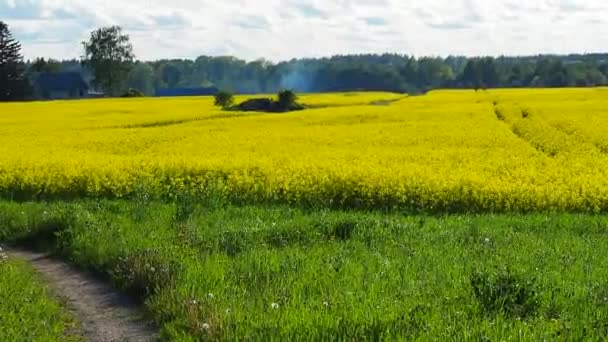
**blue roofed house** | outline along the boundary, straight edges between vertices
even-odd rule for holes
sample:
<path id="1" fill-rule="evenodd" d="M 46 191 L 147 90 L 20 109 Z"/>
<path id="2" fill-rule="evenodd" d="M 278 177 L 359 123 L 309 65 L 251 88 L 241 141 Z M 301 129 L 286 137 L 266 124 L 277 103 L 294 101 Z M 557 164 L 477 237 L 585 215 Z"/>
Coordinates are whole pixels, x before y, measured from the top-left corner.
<path id="1" fill-rule="evenodd" d="M 89 87 L 87 83 L 83 78 L 79 72 L 59 72 L 57 73 L 41 73 L 36 76 L 33 83 L 35 97 L 41 99 L 65 99 L 84 98 L 88 97 Z"/>

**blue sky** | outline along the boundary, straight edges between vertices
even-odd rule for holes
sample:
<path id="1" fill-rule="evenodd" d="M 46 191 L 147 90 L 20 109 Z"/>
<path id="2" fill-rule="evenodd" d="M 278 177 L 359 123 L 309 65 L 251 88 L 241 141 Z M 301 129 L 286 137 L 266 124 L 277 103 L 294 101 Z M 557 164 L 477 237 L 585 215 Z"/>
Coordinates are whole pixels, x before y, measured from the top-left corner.
<path id="1" fill-rule="evenodd" d="M 515 55 L 545 53 L 593 52 L 608 51 L 608 1 L 602 0 L 307 0 L 164 0 L 0 0 L 0 19 L 8 23 L 15 36 L 21 40 L 25 57 L 77 58 L 82 54 L 80 42 L 86 39 L 91 30 L 101 26 L 119 24 L 131 36 L 137 57 L 144 60 L 163 58 L 191 58 L 200 55 L 232 55 L 249 60 L 264 58 L 275 61 L 299 57 L 310 57 L 349 53 L 392 52 L 419 55 Z"/>

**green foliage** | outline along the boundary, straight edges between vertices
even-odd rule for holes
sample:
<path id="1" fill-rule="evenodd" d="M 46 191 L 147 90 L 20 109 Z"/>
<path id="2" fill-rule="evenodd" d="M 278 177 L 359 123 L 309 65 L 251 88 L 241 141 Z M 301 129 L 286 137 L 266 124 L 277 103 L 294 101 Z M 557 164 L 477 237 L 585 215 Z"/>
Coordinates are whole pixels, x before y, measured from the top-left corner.
<path id="1" fill-rule="evenodd" d="M 184 222 L 188 220 L 194 212 L 196 208 L 197 201 L 195 197 L 187 194 L 180 194 L 176 199 L 175 207 L 176 207 L 175 213 L 173 219 L 175 223 L 179 224 Z"/>
<path id="2" fill-rule="evenodd" d="M 165 288 L 169 288 L 175 285 L 175 282 L 180 272 L 180 266 L 177 262 L 173 262 L 168 255 L 163 255 L 160 250 L 148 249 L 137 251 L 123 257 L 119 257 L 116 264 L 110 272 L 114 282 L 118 285 L 118 287 L 139 298 L 144 299 L 160 291 Z"/>
<path id="3" fill-rule="evenodd" d="M 509 317 L 522 318 L 527 318 L 536 314 L 539 304 L 535 288 L 534 279 L 527 279 L 522 276 L 514 274 L 510 269 L 501 269 L 496 271 L 478 271 L 473 273 L 470 278 L 471 285 L 473 293 L 486 313 L 490 315 L 503 314 Z"/>
<path id="4" fill-rule="evenodd" d="M 332 240 L 345 241 L 349 240 L 353 237 L 355 230 L 357 226 L 357 222 L 352 220 L 346 219 L 341 219 L 336 222 L 330 223 L 328 228 L 329 228 L 326 232 L 328 238 Z"/>
<path id="5" fill-rule="evenodd" d="M 146 96 L 140 91 L 136 89 L 130 88 L 120 97 L 127 98 L 142 97 Z"/>
<path id="6" fill-rule="evenodd" d="M 24 100 L 31 94 L 31 88 L 28 80 L 25 74 L 25 67 L 21 53 L 21 46 L 19 42 L 14 39 L 6 23 L 0 21 L 0 101 Z"/>
<path id="7" fill-rule="evenodd" d="M 297 101 L 297 96 L 294 91 L 290 90 L 283 90 L 278 93 L 277 98 L 278 105 L 282 108 L 286 109 L 286 110 L 291 108 L 296 105 Z"/>
<path id="8" fill-rule="evenodd" d="M 137 62 L 130 71 L 128 75 L 128 86 L 139 91 L 148 96 L 154 95 L 155 91 L 155 85 L 154 83 L 155 79 L 154 70 L 147 63 Z"/>
<path id="9" fill-rule="evenodd" d="M 379 340 L 557 340 L 602 340 L 608 337 L 603 318 L 608 316 L 605 260 L 608 256 L 608 217 L 600 215 L 544 215 L 410 216 L 383 213 L 296 209 L 282 206 L 200 206 L 186 196 L 173 203 L 157 203 L 142 195 L 137 206 L 131 201 L 82 201 L 42 203 L 24 203 L 0 202 L 0 211 L 4 216 L 5 234 L 37 234 L 37 220 L 22 219 L 42 213 L 65 212 L 63 230 L 56 235 L 65 247 L 61 251 L 75 263 L 108 275 L 122 288 L 142 298 L 168 340 L 197 340 L 203 335 L 212 340 L 355 340 L 363 337 Z M 509 265 L 508 270 L 494 265 Z"/>
<path id="10" fill-rule="evenodd" d="M 94 77 L 94 84 L 102 89 L 109 95 L 115 95 L 119 94 L 126 81 L 134 59 L 133 48 L 128 35 L 123 34 L 121 27 L 118 26 L 102 27 L 92 32 L 88 41 L 82 43 L 84 50 L 83 64 L 92 70 Z"/>
<path id="11" fill-rule="evenodd" d="M 30 67 L 30 72 L 37 72 L 41 73 L 43 72 L 50 73 L 59 72 L 62 70 L 62 66 L 61 62 L 57 61 L 58 60 L 50 59 L 46 60 L 45 58 L 36 58 L 32 63 Z"/>
<path id="12" fill-rule="evenodd" d="M 224 91 L 219 91 L 215 96 L 215 105 L 218 106 L 222 107 L 223 109 L 227 109 L 231 107 L 234 103 L 234 96 L 232 93 Z"/>
<path id="13" fill-rule="evenodd" d="M 164 65 L 161 72 L 161 76 L 163 81 L 169 88 L 173 88 L 178 85 L 182 76 L 181 73 L 180 69 L 176 66 L 172 64 L 166 64 L 168 65 Z"/>
<path id="14" fill-rule="evenodd" d="M 2 254 L 0 251 L 0 341 L 78 341 L 82 340 L 77 336 L 69 335 L 74 325 L 72 317 L 63 309 L 44 284 L 43 280 L 38 277 L 26 262 L 11 259 L 5 260 L 1 258 Z"/>
<path id="15" fill-rule="evenodd" d="M 214 57 L 202 56 L 192 60 L 162 60 L 150 62 L 137 62 L 152 70 L 138 76 L 129 75 L 129 86 L 140 90 L 149 95 L 154 93 L 155 88 L 172 87 L 176 86 L 188 88 L 203 87 L 216 87 L 240 93 L 274 93 L 286 88 L 301 92 L 349 91 L 372 90 L 420 94 L 436 88 L 471 88 L 482 89 L 496 87 L 531 87 L 596 86 L 608 84 L 608 56 L 604 54 L 485 58 L 449 57 L 445 58 L 427 57 L 416 58 L 407 55 L 387 54 L 378 54 L 338 56 L 318 59 L 298 59 L 275 64 L 262 60 L 249 62 L 233 57 Z M 61 70 L 77 70 L 78 66 L 72 61 L 61 61 Z M 151 84 L 154 89 L 147 90 Z"/>
<path id="16" fill-rule="evenodd" d="M 297 102 L 297 95 L 292 90 L 284 90 L 279 92 L 276 100 L 269 98 L 257 98 L 249 99 L 231 108 L 235 110 L 248 112 L 253 111 L 258 112 L 281 113 L 302 110 L 306 108 L 305 106 Z"/>
<path id="17" fill-rule="evenodd" d="M 0 241 L 8 241 L 29 246 L 36 249 L 61 248 L 62 246 L 59 242 L 69 244 L 70 237 L 68 235 L 69 227 L 74 224 L 76 219 L 72 210 L 62 205 L 53 206 L 52 209 L 36 205 L 24 205 L 20 208 L 4 203 L 0 203 Z"/>

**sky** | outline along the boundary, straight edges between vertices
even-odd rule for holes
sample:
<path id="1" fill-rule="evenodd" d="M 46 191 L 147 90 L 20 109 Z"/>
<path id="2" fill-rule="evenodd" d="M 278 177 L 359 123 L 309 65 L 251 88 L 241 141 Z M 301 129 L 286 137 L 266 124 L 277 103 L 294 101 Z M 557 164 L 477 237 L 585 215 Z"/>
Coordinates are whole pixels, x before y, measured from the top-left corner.
<path id="1" fill-rule="evenodd" d="M 167 58 L 194 58 L 201 55 L 231 55 L 248 60 L 263 58 L 273 61 L 354 53 L 396 53 L 420 56 L 477 55 L 523 55 L 557 53 L 587 53 L 608 51 L 608 1 L 604 0 L 162 0 L 0 0 L 0 19 L 8 24 L 15 37 L 21 41 L 25 58 L 48 57 L 60 59 L 77 58 L 83 53 L 81 44 L 95 28 L 110 25 L 120 25 L 131 38 L 137 58 L 143 60 Z"/>

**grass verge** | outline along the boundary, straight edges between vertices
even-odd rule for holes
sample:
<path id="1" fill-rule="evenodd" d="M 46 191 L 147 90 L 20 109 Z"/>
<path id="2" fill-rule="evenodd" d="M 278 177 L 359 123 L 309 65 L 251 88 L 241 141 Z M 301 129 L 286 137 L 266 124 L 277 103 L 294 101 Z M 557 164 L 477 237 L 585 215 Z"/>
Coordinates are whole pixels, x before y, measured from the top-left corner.
<path id="1" fill-rule="evenodd" d="M 608 272 L 604 265 L 608 257 L 608 216 L 575 214 L 412 216 L 379 213 L 296 209 L 285 206 L 234 206 L 202 207 L 189 202 L 171 204 L 143 201 L 90 201 L 31 203 L 0 202 L 0 239 L 32 243 L 41 235 L 59 253 L 81 266 L 104 274 L 120 288 L 140 298 L 161 327 L 164 338 L 180 341 L 201 340 L 379 340 L 406 339 L 457 340 L 605 340 L 608 336 Z"/>
<path id="2" fill-rule="evenodd" d="M 48 290 L 46 286 L 25 261 L 11 259 L 0 252 L 0 341 L 82 341 L 80 337 L 73 335 L 74 327 L 74 322 L 58 301 Z"/>

